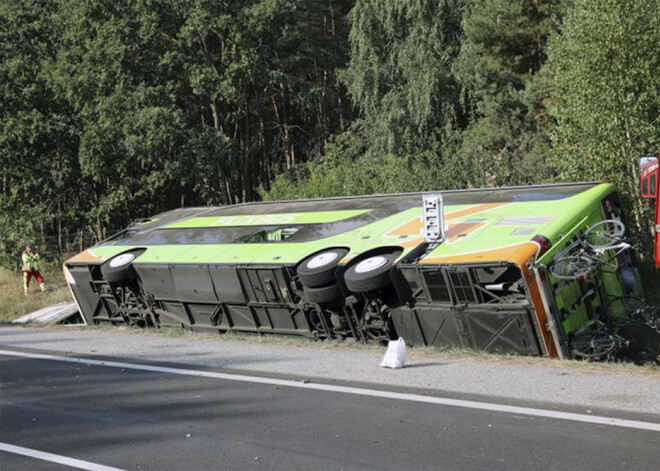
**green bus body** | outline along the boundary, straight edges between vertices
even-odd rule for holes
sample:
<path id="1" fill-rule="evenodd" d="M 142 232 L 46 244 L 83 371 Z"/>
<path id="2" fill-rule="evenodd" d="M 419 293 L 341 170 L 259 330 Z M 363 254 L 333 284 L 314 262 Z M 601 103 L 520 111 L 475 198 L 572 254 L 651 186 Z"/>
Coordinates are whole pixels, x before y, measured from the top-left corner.
<path id="1" fill-rule="evenodd" d="M 607 183 L 572 184 L 439 192 L 444 200 L 445 240 L 436 246 L 426 243 L 422 234 L 422 193 L 240 204 L 226 207 L 187 208 L 171 211 L 132 225 L 122 233 L 75 256 L 64 264 L 68 281 L 87 323 L 134 323 L 140 325 L 173 325 L 193 329 L 305 335 L 318 338 L 341 337 L 380 341 L 401 336 L 409 343 L 568 358 L 567 338 L 601 309 L 609 297 L 642 293 L 630 253 L 624 252 L 615 261 L 620 270 L 601 270 L 593 280 L 555 281 L 546 269 L 556 254 L 589 226 L 604 219 L 622 216 L 614 185 Z M 388 261 L 388 272 L 375 281 L 366 279 L 364 291 L 351 291 L 348 272 L 358 273 L 357 264 L 371 257 L 377 263 Z M 110 279 L 108 265 L 114 257 L 129 253 L 131 261 L 124 279 Z M 321 264 L 336 256 L 332 273 L 305 275 L 300 268 L 303 261 L 311 267 L 314 256 Z M 634 287 L 622 283 L 621 269 L 633 272 Z M 596 282 L 599 296 L 587 302 L 583 299 Z M 549 249 L 542 252 L 540 240 L 549 242 Z"/>

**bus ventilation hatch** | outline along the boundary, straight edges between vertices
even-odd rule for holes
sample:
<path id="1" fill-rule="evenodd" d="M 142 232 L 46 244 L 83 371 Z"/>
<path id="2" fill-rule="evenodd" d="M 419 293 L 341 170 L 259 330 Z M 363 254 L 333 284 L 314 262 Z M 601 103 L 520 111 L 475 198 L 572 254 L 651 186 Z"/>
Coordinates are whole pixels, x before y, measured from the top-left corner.
<path id="1" fill-rule="evenodd" d="M 424 272 L 424 277 L 428 290 L 430 298 L 432 302 L 451 302 L 453 297 L 456 303 L 475 303 L 480 302 L 474 289 L 474 281 L 468 268 L 454 268 L 452 269 L 442 269 Z M 450 292 L 453 291 L 453 296 Z"/>
<path id="2" fill-rule="evenodd" d="M 472 280 L 468 269 L 450 269 L 448 272 L 452 286 L 453 286 L 457 301 L 460 303 L 474 303 L 478 302 L 476 295 L 473 289 L 474 282 Z"/>
<path id="3" fill-rule="evenodd" d="M 451 299 L 447 282 L 442 271 L 439 270 L 435 271 L 428 271 L 424 273 L 425 279 L 431 300 L 437 302 L 450 302 Z"/>

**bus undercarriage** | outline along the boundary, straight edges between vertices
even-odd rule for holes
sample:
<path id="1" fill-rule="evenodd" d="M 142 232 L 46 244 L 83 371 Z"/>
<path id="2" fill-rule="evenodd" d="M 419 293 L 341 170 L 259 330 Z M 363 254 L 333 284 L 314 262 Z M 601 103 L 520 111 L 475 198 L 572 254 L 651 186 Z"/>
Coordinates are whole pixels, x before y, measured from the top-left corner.
<path id="1" fill-rule="evenodd" d="M 201 331 L 268 333 L 299 335 L 315 338 L 351 338 L 366 342 L 382 342 L 402 336 L 410 344 L 449 348 L 455 347 L 529 355 L 546 355 L 538 338 L 533 310 L 526 294 L 519 268 L 509 263 L 478 267 L 454 267 L 403 265 L 390 269 L 386 286 L 359 293 L 351 292 L 344 283 L 317 288 L 311 297 L 292 266 L 258 266 L 134 264 L 135 274 L 113 282 L 105 280 L 99 265 L 69 266 L 76 283 L 72 288 L 90 324 L 125 324 L 139 326 L 179 327 Z M 336 279 L 342 280 L 343 266 L 336 267 Z"/>

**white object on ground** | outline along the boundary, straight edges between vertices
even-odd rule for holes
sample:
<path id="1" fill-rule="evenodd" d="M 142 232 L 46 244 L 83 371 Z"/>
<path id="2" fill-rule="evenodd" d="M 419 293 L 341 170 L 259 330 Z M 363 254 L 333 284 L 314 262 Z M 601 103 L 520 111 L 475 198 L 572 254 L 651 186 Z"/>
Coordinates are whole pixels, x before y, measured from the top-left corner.
<path id="1" fill-rule="evenodd" d="M 12 321 L 12 323 L 17 323 L 22 324 L 26 323 L 55 324 L 63 321 L 72 316 L 78 314 L 79 310 L 75 302 L 62 302 L 33 312 Z"/>
<path id="2" fill-rule="evenodd" d="M 406 346 L 405 342 L 403 338 L 399 337 L 399 339 L 395 341 L 389 341 L 387 350 L 384 357 L 380 364 L 381 367 L 395 368 L 403 368 L 405 363 Z"/>

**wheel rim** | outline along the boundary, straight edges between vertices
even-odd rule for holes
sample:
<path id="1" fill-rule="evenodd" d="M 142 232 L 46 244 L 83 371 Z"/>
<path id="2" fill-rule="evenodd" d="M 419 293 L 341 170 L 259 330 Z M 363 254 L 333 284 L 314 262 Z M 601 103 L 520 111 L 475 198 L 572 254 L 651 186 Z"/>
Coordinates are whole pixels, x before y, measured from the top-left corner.
<path id="1" fill-rule="evenodd" d="M 312 269 L 317 269 L 329 265 L 335 261 L 339 258 L 339 254 L 335 252 L 325 252 L 315 256 L 306 264 L 307 268 Z"/>
<path id="2" fill-rule="evenodd" d="M 110 268 L 117 268 L 126 265 L 131 262 L 136 258 L 134 253 L 125 253 L 114 257 L 109 263 Z"/>
<path id="3" fill-rule="evenodd" d="M 571 256 L 565 257 L 558 260 L 554 263 L 551 269 L 551 273 L 557 278 L 564 279 L 575 279 L 583 277 L 589 274 L 592 270 L 593 266 L 590 260 L 580 255 L 573 255 Z"/>
<path id="4" fill-rule="evenodd" d="M 364 260 L 358 263 L 355 268 L 355 273 L 366 273 L 377 269 L 382 267 L 388 263 L 388 258 L 381 256 L 375 256 Z"/>
<path id="5" fill-rule="evenodd" d="M 622 239 L 625 232 L 625 226 L 620 221 L 614 220 L 606 220 L 595 224 L 589 228 L 585 236 L 586 241 L 589 246 L 595 250 L 606 249 L 621 242 Z"/>
<path id="6" fill-rule="evenodd" d="M 601 357 L 611 353 L 614 348 L 616 343 L 613 336 L 605 332 L 595 332 L 590 334 L 586 334 L 575 339 L 572 346 L 576 354 L 584 357 L 591 358 Z"/>

